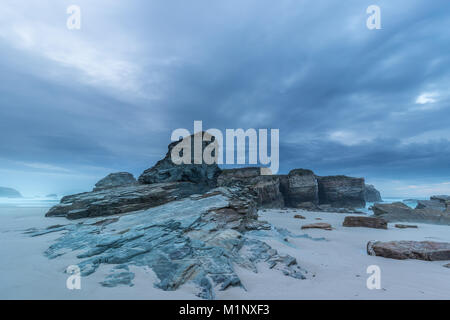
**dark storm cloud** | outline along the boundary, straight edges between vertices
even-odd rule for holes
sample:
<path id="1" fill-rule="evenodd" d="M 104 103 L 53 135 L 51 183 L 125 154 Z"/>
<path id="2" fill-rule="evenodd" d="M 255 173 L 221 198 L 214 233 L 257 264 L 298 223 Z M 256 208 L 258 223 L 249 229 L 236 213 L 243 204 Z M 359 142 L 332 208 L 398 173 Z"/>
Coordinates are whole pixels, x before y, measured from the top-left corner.
<path id="1" fill-rule="evenodd" d="M 432 179 L 437 182 L 450 180 L 450 171 L 446 165 L 450 158 L 449 99 L 450 37 L 448 33 L 450 9 L 446 1 L 292 1 L 194 1 L 187 4 L 182 1 L 134 1 L 111 5 L 79 1 L 83 12 L 83 26 L 79 33 L 66 34 L 48 12 L 44 14 L 51 31 L 44 39 L 45 45 L 18 46 L 7 34 L 0 37 L 1 55 L 1 158 L 14 162 L 38 162 L 85 172 L 85 165 L 131 171 L 137 174 L 164 155 L 172 130 L 182 127 L 192 130 L 193 120 L 202 120 L 205 128 L 280 128 L 280 168 L 284 173 L 295 167 L 309 167 L 321 174 L 341 173 L 365 176 L 370 180 L 408 180 Z M 366 8 L 373 3 L 381 6 L 382 30 L 366 29 Z M 77 45 L 65 51 L 51 40 L 62 35 Z M 6 31 L 16 32 L 27 42 L 31 36 L 25 27 Z M 395 192 L 385 184 L 386 193 Z M 22 16 L 15 17 L 16 26 Z"/>

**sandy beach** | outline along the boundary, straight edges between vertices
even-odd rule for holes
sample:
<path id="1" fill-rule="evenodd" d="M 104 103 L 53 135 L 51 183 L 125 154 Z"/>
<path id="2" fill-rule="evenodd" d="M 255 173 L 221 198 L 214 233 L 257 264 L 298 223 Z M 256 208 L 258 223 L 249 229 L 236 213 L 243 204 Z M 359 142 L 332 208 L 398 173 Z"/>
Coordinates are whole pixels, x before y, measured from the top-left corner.
<path id="1" fill-rule="evenodd" d="M 285 229 L 296 235 L 307 234 L 313 238 L 326 240 L 312 240 L 308 238 L 287 237 L 287 241 L 277 238 L 263 238 L 267 243 L 281 253 L 290 255 L 296 258 L 300 266 L 308 271 L 307 280 L 300 280 L 287 277 L 263 264 L 258 265 L 258 272 L 254 273 L 236 266 L 236 271 L 242 280 L 245 288 L 231 288 L 217 293 L 217 299 L 450 299 L 450 269 L 442 266 L 449 262 L 443 261 L 396 260 L 370 256 L 366 252 L 366 245 L 369 240 L 387 241 L 392 240 L 426 240 L 450 242 L 449 227 L 426 224 L 417 224 L 419 229 L 397 229 L 391 223 L 388 230 L 342 227 L 342 221 L 346 215 L 337 213 L 318 213 L 292 209 L 288 210 L 259 210 L 260 220 L 265 220 L 277 228 Z M 77 264 L 76 252 L 49 261 L 42 253 L 61 235 L 57 233 L 32 238 L 22 233 L 25 229 L 36 227 L 40 228 L 68 222 L 63 218 L 43 218 L 48 208 L 0 208 L 0 257 L 0 299 L 198 299 L 194 286 L 188 283 L 175 291 L 163 291 L 153 286 L 157 279 L 152 270 L 138 267 L 129 268 L 135 273 L 134 287 L 122 286 L 111 288 L 103 287 L 99 284 L 107 273 L 111 266 L 103 266 L 96 272 L 90 276 L 82 278 L 82 290 L 67 290 L 66 285 L 67 274 L 63 272 L 67 266 Z M 369 275 L 366 271 L 369 265 L 378 265 L 381 270 L 381 290 L 369 290 L 365 284 Z M 318 218 L 332 225 L 333 231 L 319 230 L 300 230 L 303 224 L 319 222 Z M 294 219 L 296 214 L 302 214 L 306 220 Z"/>

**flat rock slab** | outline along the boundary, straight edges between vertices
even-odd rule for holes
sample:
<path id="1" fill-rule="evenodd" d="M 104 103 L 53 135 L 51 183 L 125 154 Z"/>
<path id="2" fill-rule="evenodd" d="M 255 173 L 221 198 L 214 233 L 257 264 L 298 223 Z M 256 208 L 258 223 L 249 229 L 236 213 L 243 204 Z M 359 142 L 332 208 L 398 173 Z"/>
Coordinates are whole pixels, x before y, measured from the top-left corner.
<path id="1" fill-rule="evenodd" d="M 393 241 L 387 242 L 373 241 L 369 241 L 367 245 L 367 251 L 369 255 L 380 256 L 387 258 L 403 260 L 406 259 L 414 259 L 430 261 L 445 260 L 450 260 L 450 243 L 446 243 L 426 241 L 421 242 L 415 241 Z"/>
<path id="2" fill-rule="evenodd" d="M 312 224 L 303 225 L 301 228 L 302 229 L 317 229 L 332 230 L 332 226 L 330 224 L 326 223 L 314 223 Z"/>
<path id="3" fill-rule="evenodd" d="M 413 228 L 417 229 L 419 227 L 416 225 L 410 225 L 400 224 L 396 224 L 395 227 L 398 228 L 402 229 Z"/>
<path id="4" fill-rule="evenodd" d="M 358 216 L 348 216 L 344 218 L 343 226 L 346 227 L 363 227 L 370 228 L 383 229 L 387 229 L 387 223 L 384 219 L 372 217 Z"/>

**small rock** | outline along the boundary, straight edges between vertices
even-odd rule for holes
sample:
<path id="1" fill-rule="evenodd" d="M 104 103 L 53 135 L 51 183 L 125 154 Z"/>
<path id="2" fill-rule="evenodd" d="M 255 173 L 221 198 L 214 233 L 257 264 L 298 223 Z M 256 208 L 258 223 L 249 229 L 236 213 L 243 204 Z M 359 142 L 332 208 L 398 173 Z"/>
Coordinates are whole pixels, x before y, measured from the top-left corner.
<path id="1" fill-rule="evenodd" d="M 380 218 L 369 217 L 361 216 L 348 216 L 344 218 L 343 226 L 346 227 L 363 227 L 381 229 L 387 229 L 387 222 L 384 220 Z"/>
<path id="2" fill-rule="evenodd" d="M 326 223 L 316 223 L 312 224 L 303 225 L 301 228 L 302 229 L 317 229 L 332 230 L 332 226 L 330 224 Z"/>
<path id="3" fill-rule="evenodd" d="M 444 267 L 449 268 L 450 268 L 450 263 L 445 265 L 444 266 Z"/>
<path id="4" fill-rule="evenodd" d="M 307 218 L 301 215 L 298 214 L 294 216 L 294 218 L 299 219 L 305 219 Z"/>
<path id="5" fill-rule="evenodd" d="M 398 228 L 402 229 L 411 228 L 418 228 L 418 226 L 416 225 L 408 225 L 400 224 L 396 224 L 395 227 Z"/>

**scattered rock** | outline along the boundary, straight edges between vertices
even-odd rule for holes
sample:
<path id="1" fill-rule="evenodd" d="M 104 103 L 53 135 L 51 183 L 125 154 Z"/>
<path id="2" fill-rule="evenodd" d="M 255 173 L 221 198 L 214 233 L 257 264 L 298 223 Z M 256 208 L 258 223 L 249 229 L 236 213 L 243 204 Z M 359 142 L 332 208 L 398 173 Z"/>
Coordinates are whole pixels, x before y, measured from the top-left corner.
<path id="1" fill-rule="evenodd" d="M 141 184 L 150 184 L 166 182 L 190 182 L 202 185 L 209 189 L 217 186 L 217 178 L 221 172 L 217 164 L 206 164 L 201 158 L 201 164 L 194 164 L 195 159 L 194 155 L 195 149 L 194 142 L 196 137 L 203 140 L 202 145 L 202 154 L 209 145 L 215 143 L 215 138 L 207 133 L 205 132 L 199 132 L 193 135 L 172 143 L 168 147 L 168 151 L 164 159 L 160 160 L 156 165 L 151 168 L 144 171 L 138 179 Z M 183 146 L 187 146 L 191 145 L 191 155 L 184 155 L 186 160 L 190 160 L 190 164 L 175 164 L 172 160 L 172 151 L 179 152 L 181 158 L 183 155 Z"/>
<path id="2" fill-rule="evenodd" d="M 368 202 L 382 202 L 382 200 L 380 192 L 372 185 L 365 184 L 365 201 Z"/>
<path id="3" fill-rule="evenodd" d="M 332 230 L 332 226 L 330 224 L 326 223 L 314 223 L 312 224 L 303 225 L 301 228 L 302 229 L 317 229 Z"/>
<path id="4" fill-rule="evenodd" d="M 415 241 L 392 241 L 388 242 L 370 241 L 367 245 L 367 251 L 369 255 L 380 256 L 387 258 L 404 260 L 402 259 L 416 259 L 429 261 L 444 260 L 450 260 L 450 243 L 445 243 L 425 241 L 421 242 Z"/>
<path id="5" fill-rule="evenodd" d="M 95 187 L 92 191 L 100 191 L 106 189 L 113 188 L 121 186 L 125 186 L 132 185 L 136 183 L 136 180 L 132 174 L 125 172 L 120 172 L 116 173 L 112 173 L 107 176 L 96 183 Z"/>
<path id="6" fill-rule="evenodd" d="M 362 227 L 380 229 L 387 229 L 387 223 L 385 220 L 378 218 L 373 217 L 357 216 L 348 216 L 344 218 L 343 226 L 346 227 Z"/>
<path id="7" fill-rule="evenodd" d="M 356 178 L 344 176 L 326 176 L 324 177 L 318 177 L 319 200 L 320 204 L 330 204 L 334 207 L 351 207 L 360 208 L 365 207 L 365 184 L 363 178 Z"/>
<path id="8" fill-rule="evenodd" d="M 416 225 L 411 225 L 399 224 L 395 224 L 395 227 L 398 228 L 402 229 L 413 228 L 418 228 L 418 226 Z"/>
<path id="9" fill-rule="evenodd" d="M 449 268 L 450 268 L 450 263 L 445 265 L 444 266 L 444 267 Z"/>
<path id="10" fill-rule="evenodd" d="M 307 218 L 301 215 L 298 214 L 294 216 L 294 218 L 299 219 L 305 219 Z"/>
<path id="11" fill-rule="evenodd" d="M 20 192 L 12 188 L 0 187 L 0 197 L 9 198 L 22 198 L 22 196 Z"/>

